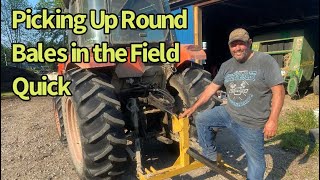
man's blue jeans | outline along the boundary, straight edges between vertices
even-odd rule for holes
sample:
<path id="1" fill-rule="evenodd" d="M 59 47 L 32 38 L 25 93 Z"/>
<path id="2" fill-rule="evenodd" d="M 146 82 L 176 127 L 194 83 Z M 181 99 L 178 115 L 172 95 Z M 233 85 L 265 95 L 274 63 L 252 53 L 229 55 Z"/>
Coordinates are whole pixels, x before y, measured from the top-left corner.
<path id="1" fill-rule="evenodd" d="M 226 110 L 224 106 L 217 106 L 212 109 L 207 110 L 200 113 L 195 117 L 195 121 L 197 130 L 199 143 L 202 148 L 202 154 L 209 159 L 213 160 L 215 159 L 216 149 L 214 138 L 215 135 L 211 132 L 213 127 L 226 127 L 230 129 L 234 134 L 237 138 L 245 152 L 248 163 L 247 179 L 252 180 L 262 180 L 263 178 L 266 166 L 265 164 L 264 149 L 264 138 L 263 129 L 255 129 L 249 128 L 239 124 L 234 121 Z"/>

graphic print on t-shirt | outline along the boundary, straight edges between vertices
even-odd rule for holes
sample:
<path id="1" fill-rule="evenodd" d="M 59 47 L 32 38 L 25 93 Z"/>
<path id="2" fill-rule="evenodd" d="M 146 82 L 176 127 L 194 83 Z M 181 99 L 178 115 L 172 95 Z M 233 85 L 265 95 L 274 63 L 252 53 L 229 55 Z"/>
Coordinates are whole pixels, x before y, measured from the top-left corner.
<path id="1" fill-rule="evenodd" d="M 237 71 L 231 74 L 226 75 L 225 80 L 225 84 L 227 85 L 228 93 L 228 102 L 232 104 L 233 106 L 240 107 L 244 106 L 250 102 L 253 97 L 253 93 L 251 92 L 250 91 L 250 84 L 254 82 L 256 77 L 257 71 L 249 71 L 245 70 L 247 71 Z"/>

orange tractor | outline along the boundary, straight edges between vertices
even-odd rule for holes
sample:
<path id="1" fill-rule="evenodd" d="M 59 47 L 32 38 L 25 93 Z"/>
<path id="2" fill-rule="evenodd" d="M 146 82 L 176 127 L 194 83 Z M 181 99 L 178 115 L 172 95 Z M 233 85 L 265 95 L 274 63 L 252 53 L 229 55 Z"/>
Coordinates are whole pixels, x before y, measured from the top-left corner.
<path id="1" fill-rule="evenodd" d="M 73 96 L 54 97 L 56 123 L 60 139 L 67 143 L 76 171 L 82 179 L 112 179 L 121 176 L 126 170 L 130 155 L 134 154 L 137 162 L 137 167 L 141 167 L 141 146 L 145 139 L 153 138 L 167 144 L 172 143 L 180 138 L 174 137 L 171 126 L 173 114 L 178 114 L 195 102 L 200 94 L 211 81 L 211 74 L 203 69 L 201 65 L 193 62 L 197 59 L 205 59 L 206 55 L 202 49 L 194 45 L 180 45 L 180 63 L 144 63 L 140 62 L 134 63 L 95 63 L 92 58 L 89 63 L 73 63 L 69 62 L 58 65 L 58 74 L 64 76 L 65 80 L 73 81 L 69 88 Z M 168 29 L 154 30 L 148 29 L 142 30 L 124 29 L 116 28 L 107 35 L 101 30 L 94 30 L 87 26 L 88 30 L 85 35 L 79 36 L 69 33 L 69 42 L 76 41 L 79 46 L 86 47 L 91 47 L 96 43 L 107 42 L 114 47 L 130 47 L 130 43 L 139 43 L 147 41 L 150 47 L 159 45 L 159 42 L 166 42 L 167 48 L 176 41 L 174 31 Z M 83 13 L 89 13 L 90 9 L 105 9 L 109 13 L 117 14 L 123 9 L 133 10 L 137 14 L 165 14 L 170 13 L 169 0 L 141 0 L 137 1 L 129 0 L 106 1 L 72 0 L 64 0 L 66 6 L 70 14 Z M 210 101 L 201 107 L 194 115 L 206 109 L 214 107 L 218 101 L 213 97 Z M 191 116 L 190 119 L 190 139 L 196 139 L 196 130 Z M 128 142 L 133 143 L 133 148 L 129 147 Z"/>

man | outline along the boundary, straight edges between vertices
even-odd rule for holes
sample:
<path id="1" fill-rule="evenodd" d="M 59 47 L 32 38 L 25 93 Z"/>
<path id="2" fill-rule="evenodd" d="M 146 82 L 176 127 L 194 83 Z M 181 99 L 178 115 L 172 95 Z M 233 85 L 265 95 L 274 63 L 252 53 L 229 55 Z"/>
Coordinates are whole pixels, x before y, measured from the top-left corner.
<path id="1" fill-rule="evenodd" d="M 245 152 L 248 162 L 247 179 L 254 180 L 258 180 L 263 179 L 265 170 L 264 145 L 264 138 L 270 138 L 276 135 L 278 119 L 283 104 L 285 93 L 283 85 L 284 80 L 281 75 L 280 69 L 275 59 L 266 53 L 258 52 L 254 52 L 250 49 L 252 42 L 247 31 L 241 28 L 232 31 L 229 36 L 229 47 L 232 58 L 222 64 L 218 73 L 212 82 L 202 93 L 195 104 L 180 115 L 180 117 L 189 117 L 196 109 L 209 100 L 212 95 L 223 85 L 226 87 L 228 102 L 225 106 L 217 106 L 211 109 L 202 112 L 194 118 L 197 129 L 199 143 L 202 148 L 202 154 L 212 161 L 216 161 L 217 152 L 214 142 L 214 133 L 211 131 L 213 127 L 227 127 L 234 133 Z"/>

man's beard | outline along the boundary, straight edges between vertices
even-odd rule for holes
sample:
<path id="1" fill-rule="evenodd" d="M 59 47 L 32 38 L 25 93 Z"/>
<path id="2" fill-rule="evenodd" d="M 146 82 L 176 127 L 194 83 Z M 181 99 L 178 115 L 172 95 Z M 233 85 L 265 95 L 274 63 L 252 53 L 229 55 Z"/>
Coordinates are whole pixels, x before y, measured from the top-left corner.
<path id="1" fill-rule="evenodd" d="M 235 54 L 239 52 L 234 53 L 233 57 L 239 62 L 242 63 L 246 61 L 248 57 L 249 52 L 245 51 L 241 52 L 243 51 L 240 51 L 241 55 L 242 53 L 241 58 L 237 58 Z"/>

